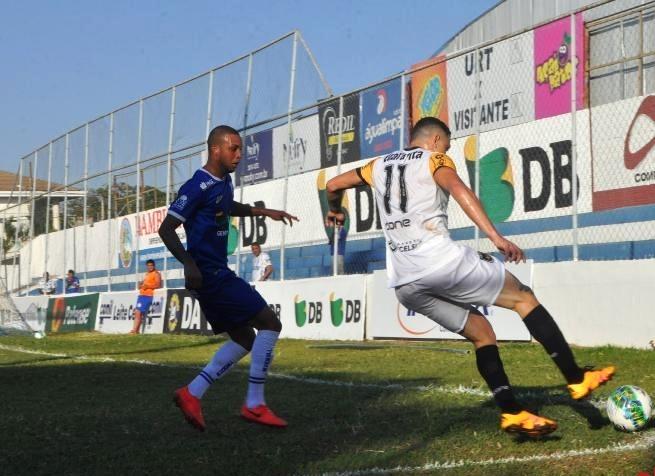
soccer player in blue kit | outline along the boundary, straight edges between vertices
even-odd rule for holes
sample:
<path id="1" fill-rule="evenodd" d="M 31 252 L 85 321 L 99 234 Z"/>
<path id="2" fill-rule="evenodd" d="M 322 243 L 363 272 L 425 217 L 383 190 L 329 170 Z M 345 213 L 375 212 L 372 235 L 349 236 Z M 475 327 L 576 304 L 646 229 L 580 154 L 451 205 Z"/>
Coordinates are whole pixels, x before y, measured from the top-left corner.
<path id="1" fill-rule="evenodd" d="M 184 265 L 185 287 L 196 291 L 202 309 L 215 334 L 226 332 L 230 338 L 215 354 L 205 368 L 187 385 L 175 391 L 174 401 L 192 426 L 202 431 L 206 428 L 200 401 L 205 392 L 213 382 L 224 376 L 236 363 L 250 352 L 251 360 L 247 397 L 241 409 L 241 416 L 246 420 L 274 427 L 286 427 L 288 423 L 270 410 L 264 401 L 264 385 L 282 325 L 260 294 L 228 268 L 227 249 L 230 216 L 263 216 L 291 225 L 298 218 L 283 211 L 253 207 L 233 201 L 234 189 L 230 174 L 236 169 L 241 157 L 242 142 L 237 130 L 223 124 L 213 129 L 208 136 L 208 161 L 180 189 L 176 200 L 171 204 L 166 217 L 159 228 L 159 234 L 169 251 Z M 186 251 L 175 231 L 183 223 L 187 239 Z"/>

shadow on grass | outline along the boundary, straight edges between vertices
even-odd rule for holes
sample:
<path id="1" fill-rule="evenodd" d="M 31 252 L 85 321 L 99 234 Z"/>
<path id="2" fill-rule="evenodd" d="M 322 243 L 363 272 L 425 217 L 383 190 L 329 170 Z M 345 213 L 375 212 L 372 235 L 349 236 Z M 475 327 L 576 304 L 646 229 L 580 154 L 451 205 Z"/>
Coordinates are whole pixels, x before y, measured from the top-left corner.
<path id="1" fill-rule="evenodd" d="M 148 353 L 157 353 L 178 350 L 188 349 L 223 343 L 225 339 L 207 337 L 207 340 L 181 345 L 169 345 L 151 348 L 145 347 L 141 349 L 129 350 L 117 350 L 113 352 L 100 352 L 97 354 L 86 354 L 89 355 L 100 355 L 104 356 L 119 355 L 130 355 Z"/>
<path id="2" fill-rule="evenodd" d="M 577 413 L 587 421 L 590 429 L 597 430 L 609 425 L 609 421 L 596 406 L 593 405 L 590 400 L 573 400 L 568 394 L 563 386 L 555 386 L 545 387 L 531 386 L 529 387 L 524 386 L 520 387 L 514 387 L 515 392 L 519 400 L 525 403 L 529 409 L 539 412 L 543 405 L 554 405 L 567 406 Z"/>
<path id="3" fill-rule="evenodd" d="M 498 410 L 488 401 L 481 403 L 479 397 L 451 396 L 442 398 L 400 387 L 387 389 L 309 384 L 293 380 L 269 379 L 266 402 L 290 422 L 289 429 L 279 430 L 246 423 L 237 416 L 247 388 L 246 372 L 232 372 L 212 387 L 202 401 L 208 430 L 202 434 L 189 427 L 171 401 L 173 390 L 189 381 L 195 373 L 189 369 L 153 367 L 124 363 L 65 363 L 61 365 L 12 367 L 0 367 L 3 396 L 3 415 L 0 419 L 0 455 L 4 474 L 162 474 L 281 475 L 404 465 L 415 466 L 424 461 L 450 461 L 483 448 L 477 459 L 498 456 L 496 441 L 505 446 L 503 456 L 513 455 L 507 436 L 498 432 Z M 559 404 L 559 397 L 553 396 L 556 387 L 519 387 L 517 392 L 527 395 L 526 404 Z M 354 375 L 332 372 L 323 376 L 332 380 L 351 381 Z M 545 441 L 553 450 L 565 447 L 555 436 Z M 440 384 L 434 379 L 423 379 L 428 384 Z"/>

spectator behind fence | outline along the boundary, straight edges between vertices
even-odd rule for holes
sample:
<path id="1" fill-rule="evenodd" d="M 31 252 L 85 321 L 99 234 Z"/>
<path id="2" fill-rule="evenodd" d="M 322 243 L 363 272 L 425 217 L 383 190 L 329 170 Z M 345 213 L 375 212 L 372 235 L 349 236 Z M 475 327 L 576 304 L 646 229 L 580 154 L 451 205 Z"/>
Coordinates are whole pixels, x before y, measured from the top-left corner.
<path id="1" fill-rule="evenodd" d="M 79 278 L 75 274 L 74 270 L 70 269 L 67 274 L 65 281 L 65 294 L 79 293 L 81 291 Z"/>
<path id="2" fill-rule="evenodd" d="M 345 226 L 337 226 L 338 230 L 339 230 L 337 248 L 338 248 L 337 263 L 337 274 L 344 274 L 344 258 L 347 234 L 347 230 Z M 326 227 L 326 231 L 328 235 L 328 245 L 330 249 L 330 255 L 334 258 L 334 234 L 334 225 Z M 333 264 L 331 261 L 330 265 L 332 269 Z"/>
<path id="3" fill-rule="evenodd" d="M 251 246 L 253 257 L 252 282 L 261 281 L 266 281 L 272 274 L 274 270 L 270 257 L 267 253 L 261 251 L 261 246 L 256 243 Z"/>
<path id="4" fill-rule="evenodd" d="M 43 276 L 43 277 L 39 282 L 39 287 L 42 295 L 51 295 L 55 294 L 56 288 L 56 282 L 54 279 L 50 279 L 50 274 L 46 271 Z"/>
<path id="5" fill-rule="evenodd" d="M 142 282 L 140 284 L 139 294 L 134 311 L 134 325 L 129 334 L 138 334 L 140 330 L 143 317 L 146 316 L 150 309 L 153 299 L 155 289 L 161 288 L 162 279 L 159 271 L 156 269 L 154 260 L 150 259 L 146 261 L 147 271 Z"/>

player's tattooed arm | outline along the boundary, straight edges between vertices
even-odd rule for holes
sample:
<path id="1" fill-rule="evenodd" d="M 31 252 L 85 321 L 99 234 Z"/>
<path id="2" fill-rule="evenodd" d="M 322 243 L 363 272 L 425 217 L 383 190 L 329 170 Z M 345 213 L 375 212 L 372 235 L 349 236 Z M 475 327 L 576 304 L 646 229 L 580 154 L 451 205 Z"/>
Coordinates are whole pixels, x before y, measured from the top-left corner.
<path id="1" fill-rule="evenodd" d="M 504 255 L 507 261 L 516 263 L 526 260 L 523 252 L 517 245 L 503 237 L 497 230 L 491 221 L 478 198 L 468 186 L 466 186 L 454 170 L 448 167 L 440 167 L 434 173 L 433 178 L 439 187 L 449 193 L 457 202 L 466 214 L 494 244 L 499 251 Z"/>
<path id="2" fill-rule="evenodd" d="M 328 206 L 329 210 L 325 218 L 325 222 L 326 226 L 332 226 L 335 224 L 340 227 L 345 221 L 345 214 L 342 205 L 343 195 L 347 189 L 352 188 L 366 184 L 358 172 L 358 168 L 339 175 L 328 181 L 326 186 Z"/>
<path id="3" fill-rule="evenodd" d="M 182 224 L 182 221 L 171 215 L 166 215 L 159 229 L 159 235 L 166 247 L 173 255 L 179 261 L 184 265 L 185 286 L 190 289 L 199 289 L 202 285 L 202 275 L 194 260 L 181 243 L 180 239 L 175 230 Z"/>

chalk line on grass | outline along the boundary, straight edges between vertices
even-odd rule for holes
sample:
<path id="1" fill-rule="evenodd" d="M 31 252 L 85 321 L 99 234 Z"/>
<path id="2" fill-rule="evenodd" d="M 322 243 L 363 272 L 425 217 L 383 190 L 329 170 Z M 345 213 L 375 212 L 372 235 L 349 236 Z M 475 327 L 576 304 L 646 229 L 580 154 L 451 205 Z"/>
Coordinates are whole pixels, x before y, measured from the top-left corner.
<path id="1" fill-rule="evenodd" d="M 347 471 L 322 473 L 323 476 L 358 476 L 378 474 L 391 474 L 398 473 L 402 474 L 417 473 L 433 470 L 437 470 L 470 467 L 507 465 L 508 464 L 560 460 L 570 458 L 643 450 L 647 450 L 655 446 L 655 432 L 651 431 L 639 436 L 637 441 L 629 443 L 616 443 L 600 448 L 586 448 L 578 450 L 571 450 L 517 457 L 494 458 L 479 460 L 436 461 L 419 466 L 398 466 L 390 468 L 375 468 Z"/>

